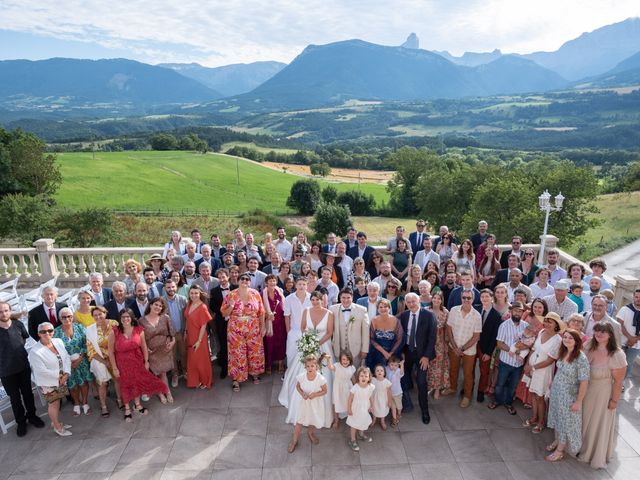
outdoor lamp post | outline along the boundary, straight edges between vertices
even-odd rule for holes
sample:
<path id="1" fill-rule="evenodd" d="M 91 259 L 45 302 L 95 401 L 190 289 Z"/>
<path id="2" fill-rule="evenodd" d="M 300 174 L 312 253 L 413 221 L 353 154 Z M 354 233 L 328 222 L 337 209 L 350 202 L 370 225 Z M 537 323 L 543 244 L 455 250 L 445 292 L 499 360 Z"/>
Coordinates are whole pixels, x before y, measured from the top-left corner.
<path id="1" fill-rule="evenodd" d="M 551 211 L 561 211 L 565 197 L 562 196 L 561 191 L 555 198 L 555 207 L 550 204 L 551 195 L 546 189 L 539 197 L 539 206 L 540 210 L 545 212 L 545 216 L 544 229 L 540 249 L 539 251 L 538 264 L 542 265 L 547 234 L 549 215 Z"/>

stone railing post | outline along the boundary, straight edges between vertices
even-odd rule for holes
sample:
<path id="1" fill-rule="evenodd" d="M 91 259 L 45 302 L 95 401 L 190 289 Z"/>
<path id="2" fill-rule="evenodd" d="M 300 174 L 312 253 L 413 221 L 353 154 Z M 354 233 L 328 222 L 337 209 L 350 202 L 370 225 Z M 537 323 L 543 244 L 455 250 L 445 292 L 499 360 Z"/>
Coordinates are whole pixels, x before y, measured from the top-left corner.
<path id="1" fill-rule="evenodd" d="M 550 249 L 556 248 L 559 240 L 556 236 L 548 234 L 540 236 L 541 241 L 541 245 L 538 262 L 542 265 L 547 263 L 546 260 L 546 252 Z"/>
<path id="2" fill-rule="evenodd" d="M 618 309 L 627 303 L 632 301 L 635 290 L 640 287 L 640 279 L 634 277 L 629 275 L 620 274 L 615 276 L 615 281 L 616 283 L 614 291 L 614 303 Z"/>
<path id="3" fill-rule="evenodd" d="M 36 249 L 38 257 L 41 275 L 42 275 L 42 281 L 47 281 L 55 277 L 59 274 L 55 257 L 53 250 L 54 239 L 46 238 L 44 239 L 40 239 L 34 242 L 33 245 Z"/>

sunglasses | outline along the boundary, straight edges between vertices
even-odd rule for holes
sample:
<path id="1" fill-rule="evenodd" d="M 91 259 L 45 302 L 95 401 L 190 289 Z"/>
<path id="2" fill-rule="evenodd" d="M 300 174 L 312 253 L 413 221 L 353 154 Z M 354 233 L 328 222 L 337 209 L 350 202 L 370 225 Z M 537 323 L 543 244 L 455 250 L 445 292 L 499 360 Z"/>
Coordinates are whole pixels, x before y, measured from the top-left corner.
<path id="1" fill-rule="evenodd" d="M 528 256 L 532 256 L 535 254 L 533 253 L 526 253 L 523 255 Z"/>
<path id="2" fill-rule="evenodd" d="M 462 300 L 466 300 L 470 301 L 474 298 L 470 297 L 462 297 Z"/>
<path id="3" fill-rule="evenodd" d="M 64 315 L 60 316 L 61 319 L 72 318 L 73 318 L 73 315 Z"/>
<path id="4" fill-rule="evenodd" d="M 48 330 L 42 330 L 38 332 L 41 334 L 51 334 L 55 331 L 52 329 L 46 329 Z"/>

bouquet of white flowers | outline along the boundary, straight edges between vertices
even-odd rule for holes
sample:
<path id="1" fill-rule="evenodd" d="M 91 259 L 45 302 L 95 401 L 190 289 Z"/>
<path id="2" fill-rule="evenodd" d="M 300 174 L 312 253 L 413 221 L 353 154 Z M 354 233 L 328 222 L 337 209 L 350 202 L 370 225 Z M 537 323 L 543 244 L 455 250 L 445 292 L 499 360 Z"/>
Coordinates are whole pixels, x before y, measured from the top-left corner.
<path id="1" fill-rule="evenodd" d="M 320 352 L 320 344 L 318 336 L 318 332 L 315 330 L 311 330 L 303 333 L 301 338 L 297 342 L 297 348 L 300 355 L 300 361 L 304 363 L 305 358 L 311 355 L 319 358 L 321 353 Z"/>

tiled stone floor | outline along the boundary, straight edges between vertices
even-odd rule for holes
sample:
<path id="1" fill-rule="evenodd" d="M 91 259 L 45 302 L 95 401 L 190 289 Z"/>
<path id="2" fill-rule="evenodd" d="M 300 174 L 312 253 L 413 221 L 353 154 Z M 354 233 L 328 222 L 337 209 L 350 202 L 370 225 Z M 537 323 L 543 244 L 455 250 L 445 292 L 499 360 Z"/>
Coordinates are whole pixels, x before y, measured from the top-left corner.
<path id="1" fill-rule="evenodd" d="M 258 479 L 361 479 L 408 480 L 537 479 L 552 480 L 613 478 L 624 480 L 637 478 L 640 471 L 640 369 L 636 368 L 635 377 L 629 382 L 619 407 L 619 420 L 615 457 L 606 470 L 594 470 L 572 458 L 553 465 L 544 461 L 544 446 L 552 440 L 552 432 L 546 431 L 536 436 L 520 425 L 528 412 L 518 407 L 518 416 L 510 416 L 502 407 L 494 412 L 475 402 L 466 410 L 459 408 L 454 397 L 430 402 L 432 423 L 426 426 L 421 423 L 417 412 L 405 415 L 398 429 L 384 432 L 377 428 L 372 431 L 373 443 L 361 445 L 360 453 L 351 453 L 346 444 L 347 431 L 320 431 L 320 445 L 312 446 L 306 438 L 291 456 L 286 451 L 292 428 L 284 423 L 285 410 L 276 402 L 281 383 L 279 378 L 265 378 L 261 385 L 245 384 L 241 392 L 232 393 L 229 380 L 217 380 L 211 391 L 191 391 L 181 386 L 174 394 L 176 403 L 163 406 L 155 399 L 149 402 L 150 413 L 147 417 L 135 416 L 134 424 L 126 424 L 113 404 L 110 419 L 103 419 L 96 413 L 92 416 L 71 418 L 69 404 L 63 409 L 63 420 L 73 425 L 73 437 L 59 438 L 48 428 L 38 430 L 31 427 L 25 438 L 17 439 L 14 429 L 0 438 L 0 479 L 69 480 L 223 479 L 227 480 Z"/>

